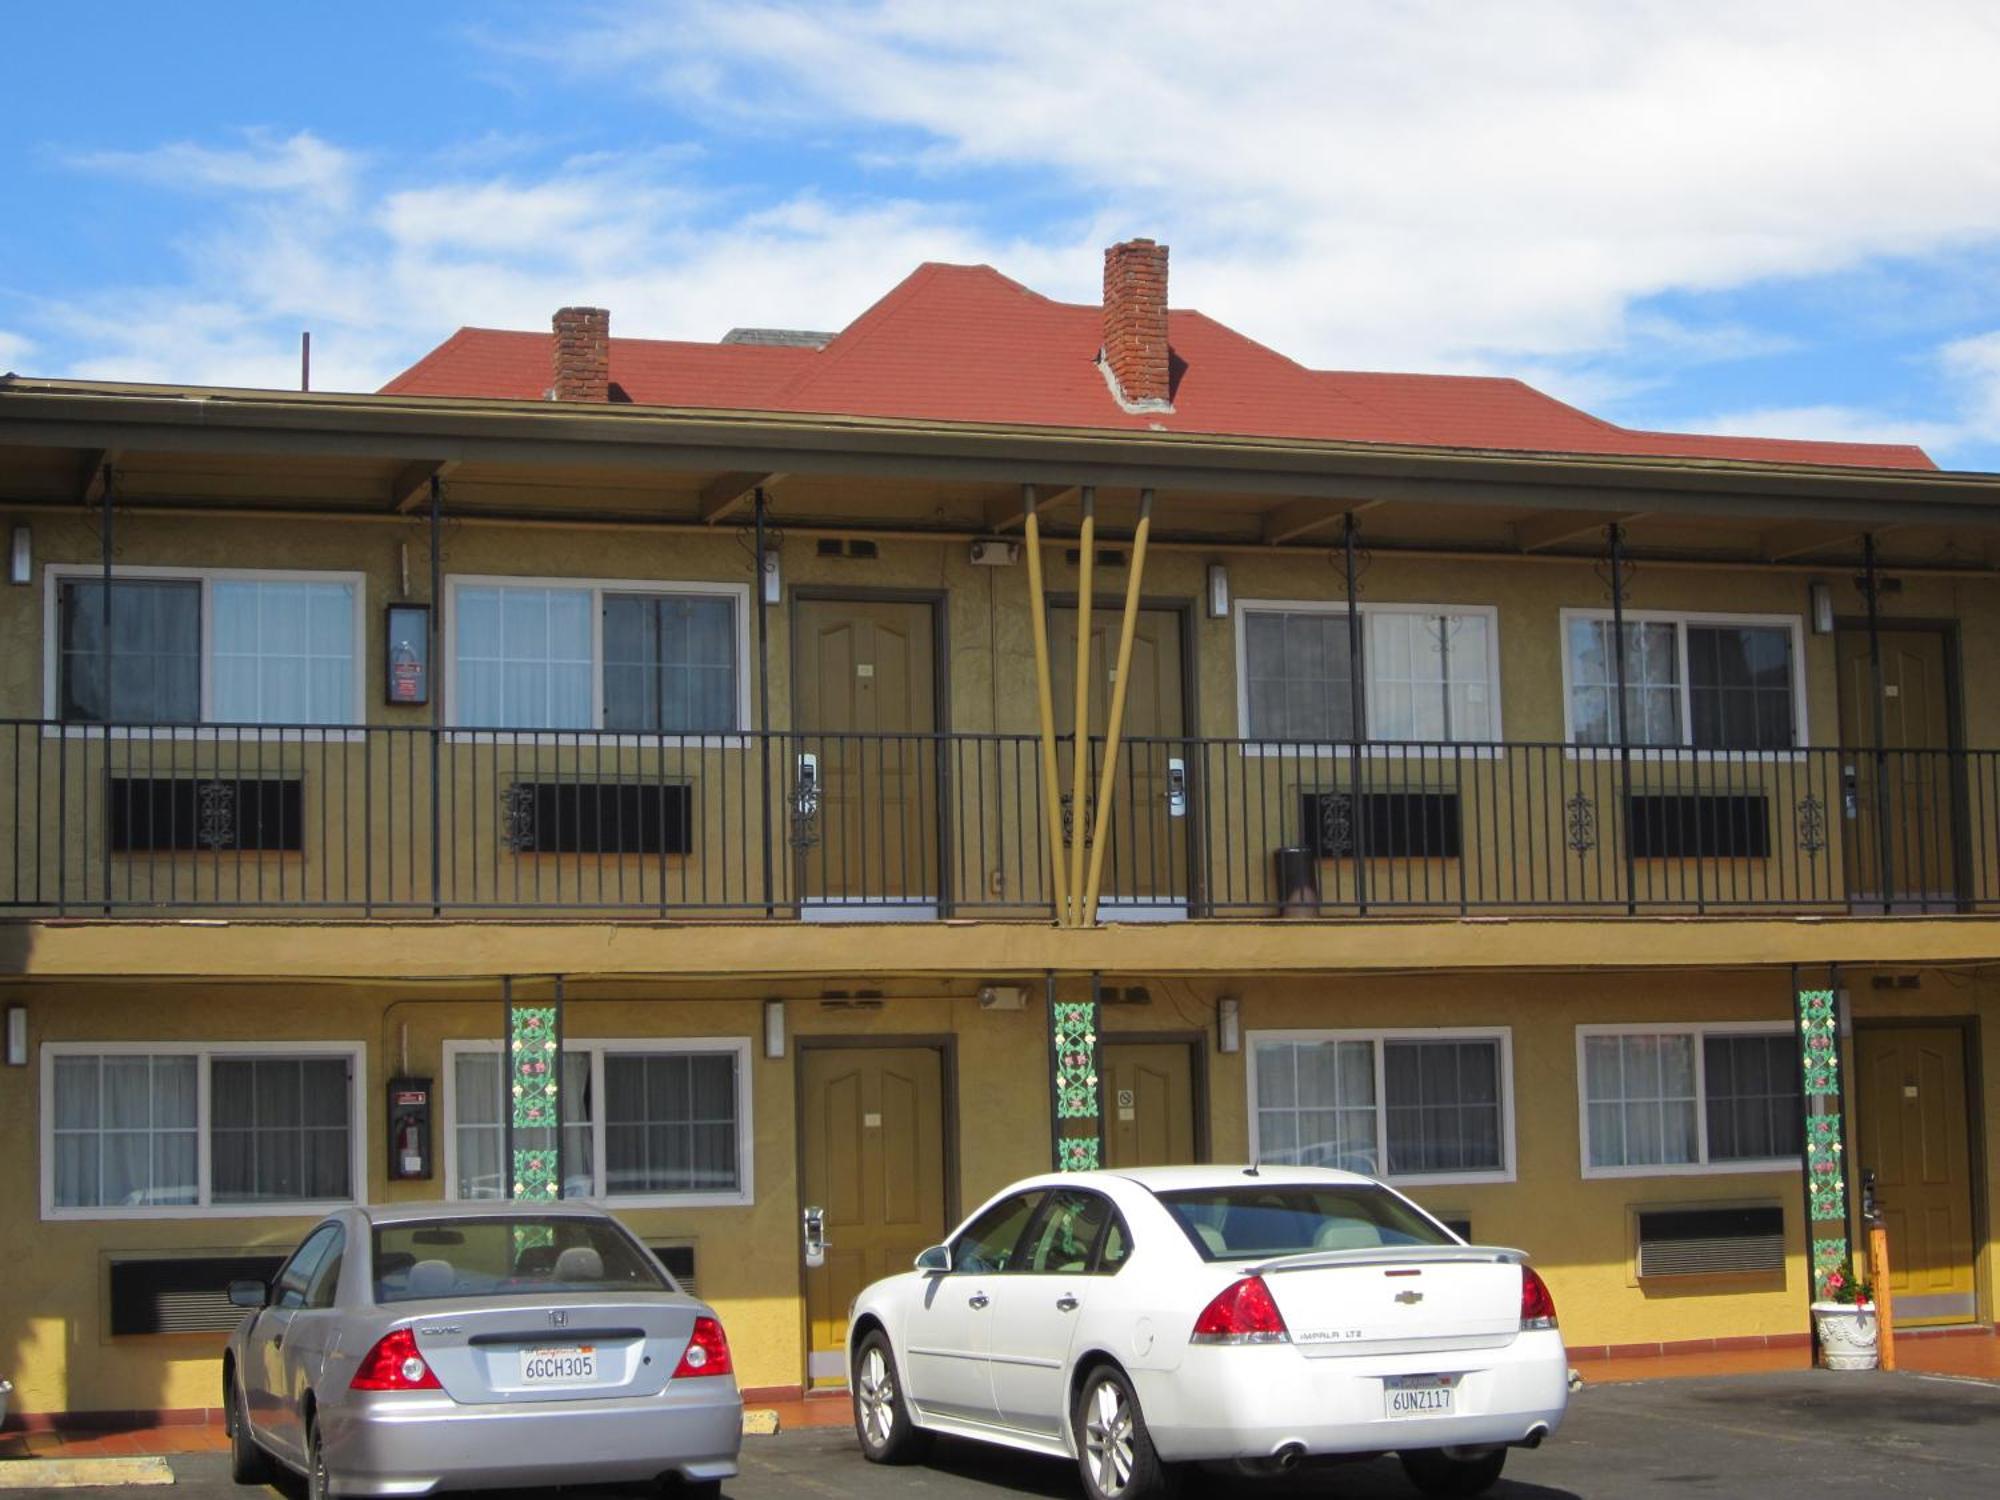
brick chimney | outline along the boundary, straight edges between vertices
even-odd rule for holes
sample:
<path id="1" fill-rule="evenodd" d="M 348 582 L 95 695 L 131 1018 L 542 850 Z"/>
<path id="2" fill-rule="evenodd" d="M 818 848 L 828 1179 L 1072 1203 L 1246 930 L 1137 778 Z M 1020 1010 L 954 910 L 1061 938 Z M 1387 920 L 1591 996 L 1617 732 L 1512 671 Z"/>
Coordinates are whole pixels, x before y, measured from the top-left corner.
<path id="1" fill-rule="evenodd" d="M 1105 251 L 1103 303 L 1103 365 L 1115 396 L 1128 411 L 1171 411 L 1167 308 L 1168 248 L 1143 237 L 1114 245 Z"/>
<path id="2" fill-rule="evenodd" d="M 552 400 L 605 403 L 609 398 L 609 311 L 590 307 L 566 307 L 557 311 L 553 318 L 554 379 L 550 394 Z"/>

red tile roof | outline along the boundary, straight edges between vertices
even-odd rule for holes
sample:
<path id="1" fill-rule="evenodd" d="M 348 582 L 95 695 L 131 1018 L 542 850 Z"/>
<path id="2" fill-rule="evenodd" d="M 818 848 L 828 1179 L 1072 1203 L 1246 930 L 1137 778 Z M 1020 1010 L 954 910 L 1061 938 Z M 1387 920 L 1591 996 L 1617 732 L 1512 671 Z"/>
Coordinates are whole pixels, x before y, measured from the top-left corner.
<path id="1" fill-rule="evenodd" d="M 1171 412 L 1128 413 L 1115 400 L 1096 361 L 1103 325 L 1098 307 L 1054 302 L 985 266 L 923 264 L 821 349 L 768 344 L 731 344 L 612 338 L 610 356 L 613 398 L 645 405 L 1366 442 L 1507 451 L 1700 458 L 1924 469 L 1936 467 L 1919 447 L 1648 432 L 1613 425 L 1509 378 L 1313 371 L 1201 314 L 1183 309 L 1168 314 L 1174 385 Z M 544 398 L 552 381 L 552 334 L 463 328 L 382 388 L 385 394 L 534 400 Z"/>

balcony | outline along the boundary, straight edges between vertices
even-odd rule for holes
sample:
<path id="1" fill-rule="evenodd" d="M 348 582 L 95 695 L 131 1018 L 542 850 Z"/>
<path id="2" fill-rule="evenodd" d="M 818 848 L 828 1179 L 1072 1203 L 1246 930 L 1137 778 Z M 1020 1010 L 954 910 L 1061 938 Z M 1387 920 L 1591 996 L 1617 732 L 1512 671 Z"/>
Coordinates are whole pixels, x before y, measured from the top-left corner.
<path id="1" fill-rule="evenodd" d="M 344 726 L 101 726 L 0 720 L 0 908 L 18 915 L 601 916 L 811 920 L 1053 919 L 1040 741 L 1031 734 L 888 735 L 796 732 L 710 736 Z M 1101 855 L 1100 921 L 1465 914 L 1944 914 L 2000 908 L 2000 750 L 1819 749 L 1711 752 L 1535 743 L 1472 745 L 1126 739 Z M 1104 746 L 1091 744 L 1082 818 L 1070 804 L 1075 744 L 1060 742 L 1056 828 L 1066 869 L 1089 864 Z"/>

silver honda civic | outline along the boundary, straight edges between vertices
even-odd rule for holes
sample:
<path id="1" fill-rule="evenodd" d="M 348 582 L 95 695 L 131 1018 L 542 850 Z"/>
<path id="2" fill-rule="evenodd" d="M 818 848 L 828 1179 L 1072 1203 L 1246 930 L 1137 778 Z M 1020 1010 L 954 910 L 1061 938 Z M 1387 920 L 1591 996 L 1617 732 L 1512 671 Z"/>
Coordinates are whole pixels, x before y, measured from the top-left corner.
<path id="1" fill-rule="evenodd" d="M 317 1224 L 271 1282 L 232 1282 L 230 1300 L 251 1310 L 227 1343 L 222 1394 L 236 1481 L 261 1484 L 277 1462 L 306 1476 L 309 1495 L 415 1496 L 446 1489 L 661 1481 L 697 1500 L 711 1500 L 737 1471 L 743 1411 L 723 1330 L 712 1309 L 680 1291 L 654 1257 L 612 1216 L 583 1204 L 430 1204 L 345 1208 Z"/>

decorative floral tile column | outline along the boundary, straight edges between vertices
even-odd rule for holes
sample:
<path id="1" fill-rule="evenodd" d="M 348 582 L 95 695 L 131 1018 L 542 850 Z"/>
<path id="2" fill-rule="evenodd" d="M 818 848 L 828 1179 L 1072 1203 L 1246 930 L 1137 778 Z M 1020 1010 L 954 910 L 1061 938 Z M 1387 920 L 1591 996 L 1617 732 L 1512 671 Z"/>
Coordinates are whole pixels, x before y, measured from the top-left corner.
<path id="1" fill-rule="evenodd" d="M 1061 1171 L 1091 1170 L 1101 1165 L 1102 1129 L 1098 1067 L 1099 1006 L 1094 1002 L 1055 1002 L 1051 1007 L 1057 1135 L 1054 1145 L 1055 1167 Z"/>
<path id="2" fill-rule="evenodd" d="M 1797 992 L 1798 1020 L 1803 1070 L 1804 1150 L 1814 1300 L 1825 1298 L 1827 1277 L 1835 1270 L 1846 1271 L 1850 1258 L 1844 1159 L 1844 1122 L 1836 991 L 1832 989 L 1802 989 Z"/>
<path id="3" fill-rule="evenodd" d="M 517 1199 L 555 1199 L 561 1196 L 560 1140 L 561 1102 L 559 1091 L 560 1024 L 558 1006 L 508 1006 L 508 1106 L 511 1111 L 511 1197 Z"/>

